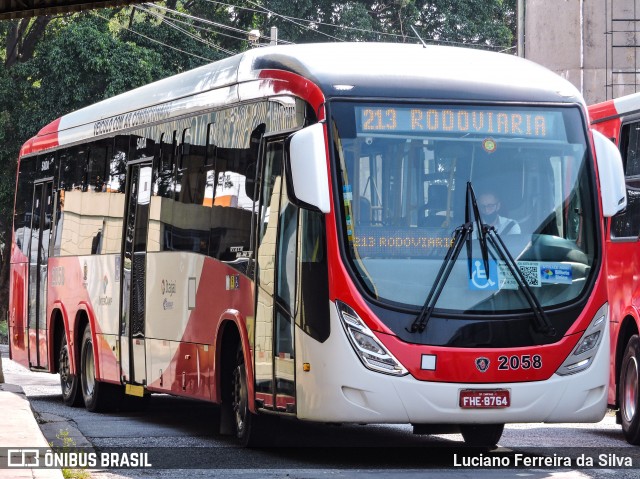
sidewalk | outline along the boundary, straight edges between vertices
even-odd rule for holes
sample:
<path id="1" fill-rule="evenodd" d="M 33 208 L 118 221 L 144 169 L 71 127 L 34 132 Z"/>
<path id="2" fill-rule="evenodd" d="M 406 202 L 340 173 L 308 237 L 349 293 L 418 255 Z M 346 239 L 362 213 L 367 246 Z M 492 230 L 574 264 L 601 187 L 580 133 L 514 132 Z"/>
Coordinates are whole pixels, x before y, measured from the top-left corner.
<path id="1" fill-rule="evenodd" d="M 0 387 L 0 460 L 6 464 L 7 448 L 27 448 L 50 447 L 38 426 L 29 402 L 20 386 L 4 383 Z M 0 469 L 0 476 L 4 479 L 63 479 L 62 472 L 58 469 L 28 469 Z M 8 357 L 4 350 L 5 345 L 2 350 L 3 359 Z"/>

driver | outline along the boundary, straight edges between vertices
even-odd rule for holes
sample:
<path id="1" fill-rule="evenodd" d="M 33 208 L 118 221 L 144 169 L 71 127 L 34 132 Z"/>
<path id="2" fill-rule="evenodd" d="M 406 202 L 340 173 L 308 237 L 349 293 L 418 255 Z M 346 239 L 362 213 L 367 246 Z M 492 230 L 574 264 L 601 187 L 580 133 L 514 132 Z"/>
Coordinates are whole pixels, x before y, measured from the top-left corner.
<path id="1" fill-rule="evenodd" d="M 521 230 L 519 225 L 515 220 L 499 215 L 499 213 L 501 206 L 500 200 L 496 193 L 488 191 L 484 191 L 478 197 L 477 202 L 483 222 L 489 226 L 493 226 L 498 234 L 503 235 L 516 234 L 520 234 Z"/>

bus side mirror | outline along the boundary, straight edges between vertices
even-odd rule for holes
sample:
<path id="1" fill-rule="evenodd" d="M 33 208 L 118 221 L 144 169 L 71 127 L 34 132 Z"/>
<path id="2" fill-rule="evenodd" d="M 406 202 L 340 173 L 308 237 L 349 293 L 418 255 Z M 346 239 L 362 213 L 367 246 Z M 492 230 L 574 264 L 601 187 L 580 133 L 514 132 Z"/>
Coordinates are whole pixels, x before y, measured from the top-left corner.
<path id="1" fill-rule="evenodd" d="M 600 184 L 600 189 L 604 217 L 611 217 L 626 208 L 627 204 L 626 185 L 623 165 L 619 150 L 614 143 L 605 136 L 596 130 L 592 130 L 597 162 Z"/>
<path id="2" fill-rule="evenodd" d="M 329 191 L 325 137 L 323 124 L 318 123 L 300 130 L 289 137 L 285 165 L 288 180 L 287 184 L 289 199 L 298 206 L 326 213 L 331 211 Z"/>

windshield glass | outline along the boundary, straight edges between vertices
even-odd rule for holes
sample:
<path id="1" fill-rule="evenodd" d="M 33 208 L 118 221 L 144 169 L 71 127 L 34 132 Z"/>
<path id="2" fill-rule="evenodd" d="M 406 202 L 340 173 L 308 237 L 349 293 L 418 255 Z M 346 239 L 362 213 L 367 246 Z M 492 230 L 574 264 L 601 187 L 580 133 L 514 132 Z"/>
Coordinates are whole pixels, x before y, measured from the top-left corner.
<path id="1" fill-rule="evenodd" d="M 559 305 L 577 298 L 585 289 L 597 250 L 592 173 L 586 157 L 585 129 L 578 108 L 404 104 L 344 102 L 331 104 L 334 159 L 338 164 L 345 248 L 361 285 L 378 300 L 418 308 L 423 306 L 453 239 L 455 229 L 465 223 L 465 198 L 468 181 L 473 185 L 482 222 L 493 226 L 504 241 L 542 307 Z M 493 250 L 489 251 L 489 262 L 484 262 L 475 224 L 471 239 L 458 256 L 436 305 L 436 309 L 457 312 L 506 312 L 531 308 L 502 257 Z"/>

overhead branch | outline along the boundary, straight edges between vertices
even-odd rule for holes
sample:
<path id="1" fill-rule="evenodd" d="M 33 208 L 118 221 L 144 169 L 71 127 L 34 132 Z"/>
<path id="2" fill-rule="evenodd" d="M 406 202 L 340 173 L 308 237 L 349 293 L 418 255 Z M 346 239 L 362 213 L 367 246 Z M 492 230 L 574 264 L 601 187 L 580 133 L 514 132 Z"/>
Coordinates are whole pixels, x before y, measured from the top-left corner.
<path id="1" fill-rule="evenodd" d="M 53 16 L 48 15 L 37 17 L 33 20 L 25 18 L 13 24 L 7 36 L 5 68 L 9 69 L 17 63 L 27 61 L 32 58 L 38 43 L 42 38 L 45 32 L 47 26 L 53 18 Z"/>

